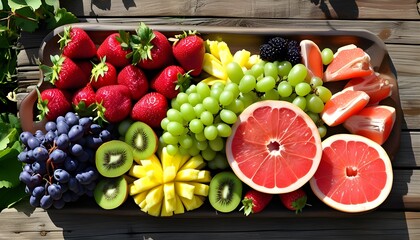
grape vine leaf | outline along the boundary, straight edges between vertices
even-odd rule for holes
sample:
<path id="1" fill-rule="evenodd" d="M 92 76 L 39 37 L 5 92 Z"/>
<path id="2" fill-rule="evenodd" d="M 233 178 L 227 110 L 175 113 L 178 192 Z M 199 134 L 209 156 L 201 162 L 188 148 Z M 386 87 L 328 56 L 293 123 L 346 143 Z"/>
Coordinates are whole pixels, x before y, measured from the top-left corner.
<path id="1" fill-rule="evenodd" d="M 41 7 L 42 3 L 42 1 L 40 0 L 9 0 L 8 3 L 9 7 L 12 9 L 17 10 L 22 8 L 29 7 L 33 10 L 31 11 L 35 11 Z"/>
<path id="2" fill-rule="evenodd" d="M 19 151 L 15 148 L 7 148 L 6 150 L 2 151 L 0 159 L 0 189 L 3 188 L 12 188 L 17 186 L 20 182 L 19 178 L 19 174 L 22 170 L 22 163 L 17 160 L 17 155 L 18 157 Z M 18 143 L 17 141 L 15 144 Z"/>
<path id="3" fill-rule="evenodd" d="M 48 5 L 53 7 L 55 13 L 59 8 L 60 6 L 60 2 L 57 0 L 45 0 L 45 3 Z"/>
<path id="4" fill-rule="evenodd" d="M 2 196 L 0 199 L 0 211 L 5 208 L 11 207 L 14 204 L 18 202 L 23 199 L 23 198 L 28 196 L 25 192 L 25 184 L 21 183 L 16 187 L 12 188 L 0 188 L 0 196 Z"/>
<path id="5" fill-rule="evenodd" d="M 64 24 L 69 24 L 79 22 L 78 18 L 72 13 L 67 11 L 65 8 L 59 8 L 55 14 L 56 15 L 52 18 L 49 18 L 47 21 L 47 26 L 49 29 L 53 29 L 59 26 L 66 25 Z"/>

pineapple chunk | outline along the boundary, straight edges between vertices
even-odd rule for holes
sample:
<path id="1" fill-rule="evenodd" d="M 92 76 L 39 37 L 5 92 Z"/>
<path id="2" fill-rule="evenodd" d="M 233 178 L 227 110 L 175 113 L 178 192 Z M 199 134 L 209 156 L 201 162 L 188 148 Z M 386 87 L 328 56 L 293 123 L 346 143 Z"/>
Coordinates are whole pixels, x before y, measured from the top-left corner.
<path id="1" fill-rule="evenodd" d="M 258 55 L 251 55 L 248 60 L 248 61 L 245 65 L 246 68 L 249 69 L 254 65 L 259 62 L 261 61 L 260 56 Z"/>
<path id="2" fill-rule="evenodd" d="M 222 41 L 218 43 L 219 52 L 220 60 L 223 66 L 226 67 L 227 64 L 233 61 L 233 55 L 232 55 L 230 50 L 227 44 L 227 43 Z"/>
<path id="3" fill-rule="evenodd" d="M 145 191 L 146 191 L 155 187 L 161 184 L 160 182 L 156 181 L 148 176 L 142 178 L 140 178 L 134 181 L 133 184 L 134 184 L 136 188 L 138 193 Z"/>
<path id="4" fill-rule="evenodd" d="M 194 190 L 194 194 L 197 195 L 203 196 L 206 197 L 208 196 L 209 189 L 209 185 L 204 184 L 200 183 L 192 182 L 193 183 L 189 183 L 191 184 L 195 187 Z"/>
<path id="5" fill-rule="evenodd" d="M 128 185 L 128 191 L 130 196 L 133 196 L 137 194 L 141 193 L 141 192 L 136 186 L 134 183 L 133 181 L 133 183 Z"/>
<path id="6" fill-rule="evenodd" d="M 191 199 L 189 199 L 182 197 L 180 197 L 181 200 L 188 212 L 189 211 L 199 208 L 204 202 L 203 198 L 202 198 L 199 196 L 195 196 Z"/>
<path id="7" fill-rule="evenodd" d="M 223 80 L 225 80 L 227 79 L 227 75 L 225 71 L 225 69 L 221 62 L 215 57 L 212 55 L 208 53 L 206 53 L 204 54 L 203 65 L 203 70 L 211 75 Z"/>
<path id="8" fill-rule="evenodd" d="M 129 171 L 129 175 L 137 178 L 141 178 L 145 176 L 146 176 L 146 174 L 147 170 L 145 166 L 142 166 L 137 164 L 133 164 Z"/>
<path id="9" fill-rule="evenodd" d="M 203 168 L 206 164 L 204 161 L 203 157 L 201 155 L 197 155 L 192 157 L 180 168 L 180 170 L 189 169 L 197 169 L 199 170 Z"/>
<path id="10" fill-rule="evenodd" d="M 162 204 L 162 202 L 158 202 L 158 204 L 155 204 L 155 205 L 151 207 L 146 210 L 149 215 L 156 216 L 156 217 L 160 216 Z"/>
<path id="11" fill-rule="evenodd" d="M 201 170 L 198 175 L 197 183 L 198 182 L 202 183 L 209 182 L 211 181 L 211 175 L 209 171 L 205 170 Z"/>
<path id="12" fill-rule="evenodd" d="M 175 167 L 176 166 L 167 166 L 164 170 L 163 179 L 163 183 L 167 183 L 173 181 L 175 178 L 177 173 Z"/>
<path id="13" fill-rule="evenodd" d="M 165 184 L 164 187 L 164 194 L 162 211 L 173 212 L 176 208 L 176 207 L 175 188 L 173 183 L 169 184 Z"/>
<path id="14" fill-rule="evenodd" d="M 220 59 L 219 52 L 218 43 L 220 42 L 212 40 L 207 40 L 207 44 L 209 53 L 216 57 L 218 59 Z"/>
<path id="15" fill-rule="evenodd" d="M 149 192 L 146 191 L 142 192 L 133 196 L 134 202 L 138 205 L 145 200 L 148 193 Z"/>
<path id="16" fill-rule="evenodd" d="M 178 172 L 175 178 L 175 181 L 185 182 L 188 181 L 195 181 L 199 178 L 198 177 L 200 170 L 194 169 L 183 169 Z"/>
<path id="17" fill-rule="evenodd" d="M 187 183 L 181 182 L 175 182 L 175 190 L 177 194 L 181 197 L 187 198 L 188 199 L 192 199 L 194 195 L 194 191 L 195 187 L 192 185 Z"/>
<path id="18" fill-rule="evenodd" d="M 163 198 L 163 185 L 160 185 L 150 190 L 147 195 L 145 201 L 146 199 L 146 208 L 149 209 L 154 206 L 161 203 Z"/>
<path id="19" fill-rule="evenodd" d="M 176 204 L 172 203 L 167 202 L 169 201 L 164 200 L 162 204 L 162 206 L 160 216 L 171 216 L 173 215 L 174 207 L 175 209 L 174 205 Z M 173 202 L 175 202 L 175 199 L 172 199 Z"/>
<path id="20" fill-rule="evenodd" d="M 174 212 L 176 214 L 181 214 L 185 212 L 183 203 L 182 202 L 179 196 L 177 195 L 175 196 L 176 206 Z"/>
<path id="21" fill-rule="evenodd" d="M 163 192 L 164 190 L 164 195 L 165 199 L 174 199 L 176 195 L 175 191 L 175 187 L 173 182 L 169 183 L 165 183 L 164 185 Z"/>
<path id="22" fill-rule="evenodd" d="M 237 62 L 241 67 L 244 67 L 249 61 L 249 57 L 250 59 L 251 54 L 250 52 L 244 49 L 237 51 L 233 56 L 233 61 Z"/>
<path id="23" fill-rule="evenodd" d="M 216 83 L 216 82 L 220 82 L 224 84 L 226 83 L 226 80 L 224 80 L 217 78 L 213 76 L 210 76 L 210 77 L 203 79 L 202 82 L 203 82 L 210 86 Z"/>

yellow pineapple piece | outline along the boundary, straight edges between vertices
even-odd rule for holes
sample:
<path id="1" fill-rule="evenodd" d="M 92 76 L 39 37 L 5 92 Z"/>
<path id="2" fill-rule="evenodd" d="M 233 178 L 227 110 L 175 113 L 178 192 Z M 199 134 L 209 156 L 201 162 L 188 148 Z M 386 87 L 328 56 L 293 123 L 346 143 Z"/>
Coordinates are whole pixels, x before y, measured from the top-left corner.
<path id="1" fill-rule="evenodd" d="M 180 168 L 180 170 L 187 169 L 197 169 L 199 170 L 203 168 L 206 164 L 202 156 L 201 155 L 197 155 L 192 157 Z"/>
<path id="2" fill-rule="evenodd" d="M 188 199 L 192 199 L 194 195 L 194 188 L 196 188 L 192 185 L 184 182 L 175 182 L 175 190 L 178 196 L 186 198 Z"/>
<path id="3" fill-rule="evenodd" d="M 210 76 L 210 77 L 203 79 L 202 82 L 203 82 L 210 86 L 216 83 L 216 82 L 220 82 L 224 84 L 226 83 L 226 80 L 223 80 L 213 76 Z"/>
<path id="4" fill-rule="evenodd" d="M 158 202 L 158 204 L 155 204 L 155 205 L 151 207 L 146 209 L 146 210 L 149 215 L 156 216 L 156 217 L 160 216 L 161 212 L 162 202 Z"/>
<path id="5" fill-rule="evenodd" d="M 149 192 L 146 191 L 142 192 L 133 196 L 134 202 L 138 205 L 145 200 L 148 193 Z"/>
<path id="6" fill-rule="evenodd" d="M 162 203 L 161 211 L 160 216 L 166 217 L 168 216 L 172 216 L 173 214 L 174 207 L 171 207 L 175 204 L 169 203 L 165 199 Z M 173 200 L 174 203 L 175 201 L 175 199 L 171 199 Z"/>
<path id="7" fill-rule="evenodd" d="M 175 181 L 184 182 L 192 181 L 196 181 L 198 179 L 198 175 L 200 171 L 201 170 L 193 169 L 183 169 L 178 172 L 175 178 Z"/>
<path id="8" fill-rule="evenodd" d="M 172 181 L 176 178 L 176 174 L 177 174 L 175 166 L 169 166 L 164 169 L 163 178 L 163 183 L 167 183 Z"/>
<path id="9" fill-rule="evenodd" d="M 201 183 L 193 182 L 189 184 L 193 185 L 195 187 L 194 190 L 194 194 L 197 195 L 203 196 L 206 197 L 208 196 L 209 189 L 209 185 Z"/>
<path id="10" fill-rule="evenodd" d="M 137 192 L 141 192 L 146 191 L 155 187 L 161 184 L 161 182 L 156 181 L 149 176 L 145 176 L 145 177 L 137 179 L 133 183 L 135 186 L 137 190 Z"/>
<path id="11" fill-rule="evenodd" d="M 218 43 L 220 42 L 213 40 L 209 40 L 205 41 L 207 42 L 208 49 L 210 54 L 211 54 L 217 58 L 218 59 L 220 59 L 219 52 Z"/>
<path id="12" fill-rule="evenodd" d="M 156 205 L 161 203 L 163 198 L 163 185 L 160 185 L 150 190 L 147 195 L 145 201 L 146 199 L 146 208 L 148 209 Z"/>
<path id="13" fill-rule="evenodd" d="M 193 196 L 193 198 L 192 199 L 188 199 L 183 197 L 180 197 L 181 200 L 188 212 L 189 211 L 199 208 L 204 202 L 203 198 L 202 198 L 199 196 Z"/>
<path id="14" fill-rule="evenodd" d="M 220 79 L 225 80 L 227 79 L 227 75 L 224 67 L 221 62 L 216 57 L 211 54 L 207 53 L 204 54 L 203 65 L 203 70 L 209 74 Z"/>
<path id="15" fill-rule="evenodd" d="M 145 176 L 146 176 L 147 168 L 144 166 L 136 164 L 133 164 L 133 165 L 130 169 L 128 173 L 129 175 L 137 178 L 141 178 Z"/>
<path id="16" fill-rule="evenodd" d="M 259 62 L 261 61 L 260 56 L 258 55 L 251 55 L 248 60 L 248 61 L 245 65 L 246 68 L 249 69 L 254 65 Z"/>
<path id="17" fill-rule="evenodd" d="M 128 185 L 128 192 L 130 196 L 133 196 L 137 194 L 141 193 L 134 183 L 134 182 Z"/>
<path id="18" fill-rule="evenodd" d="M 228 43 L 221 41 L 223 42 L 219 42 L 218 45 L 219 51 L 220 61 L 225 68 L 227 64 L 233 61 L 233 56 L 227 44 Z"/>
<path id="19" fill-rule="evenodd" d="M 211 175 L 209 171 L 205 170 L 201 170 L 198 175 L 197 183 L 198 182 L 203 183 L 210 182 L 211 180 Z"/>
<path id="20" fill-rule="evenodd" d="M 175 194 L 175 189 L 174 182 L 169 182 L 171 183 L 165 183 L 163 188 L 164 194 L 165 199 L 175 199 L 176 193 Z"/>
<path id="21" fill-rule="evenodd" d="M 237 62 L 241 67 L 244 67 L 249 61 L 249 57 L 250 59 L 251 54 L 250 52 L 244 49 L 237 51 L 233 56 L 233 61 Z"/>
<path id="22" fill-rule="evenodd" d="M 185 212 L 184 206 L 179 196 L 177 195 L 175 195 L 176 206 L 174 212 L 176 214 L 181 214 Z"/>

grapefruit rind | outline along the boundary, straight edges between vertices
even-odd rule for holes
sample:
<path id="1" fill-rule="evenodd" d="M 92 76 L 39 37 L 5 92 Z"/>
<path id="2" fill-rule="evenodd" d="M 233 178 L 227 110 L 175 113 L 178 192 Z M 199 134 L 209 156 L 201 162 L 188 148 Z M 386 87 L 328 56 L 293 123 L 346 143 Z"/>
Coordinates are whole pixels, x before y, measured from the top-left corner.
<path id="1" fill-rule="evenodd" d="M 365 186 L 368 193 L 375 191 L 379 191 L 379 194 L 372 200 L 359 203 L 346 204 L 335 200 L 330 196 L 336 193 L 333 188 L 328 192 L 323 192 L 318 183 L 333 182 L 341 181 L 338 179 L 326 179 L 322 182 L 322 178 L 326 177 L 326 173 L 320 173 L 322 168 L 325 170 L 325 165 L 332 172 L 341 174 L 345 180 L 336 185 L 344 186 L 347 182 L 347 190 L 351 191 L 349 194 L 355 195 L 363 190 L 359 181 L 361 176 L 363 177 L 363 172 L 362 168 L 358 168 L 359 174 L 355 177 L 350 177 L 346 176 L 346 169 L 340 169 L 339 166 L 341 159 L 334 158 L 333 161 L 326 161 L 328 156 L 323 156 L 321 162 L 317 171 L 309 182 L 313 193 L 323 202 L 330 207 L 343 212 L 352 213 L 357 213 L 369 211 L 374 209 L 381 205 L 387 198 L 391 192 L 393 181 L 393 173 L 391 161 L 385 150 L 377 143 L 365 137 L 353 134 L 336 134 L 329 137 L 322 142 L 323 155 L 326 155 L 325 149 L 330 148 L 332 144 L 338 141 L 347 141 L 346 148 L 350 142 L 357 142 L 365 144 L 376 151 L 379 156 L 377 160 L 381 163 L 379 166 L 383 166 L 383 171 L 377 171 L 385 174 L 386 178 L 381 188 L 369 186 Z M 350 151 L 333 149 L 333 152 L 337 155 L 349 154 Z M 372 168 L 378 166 L 377 163 L 374 167 L 372 161 L 371 164 L 364 162 L 360 166 L 365 167 L 364 169 Z M 361 148 L 359 153 L 351 153 L 353 156 L 358 154 L 362 157 L 367 155 Z M 353 162 L 344 167 L 352 167 L 358 162 Z M 341 199 L 345 198 L 345 192 L 340 192 Z M 371 183 L 377 181 L 365 181 Z"/>
<path id="2" fill-rule="evenodd" d="M 307 67 L 308 71 L 308 77 L 318 77 L 322 79 L 323 77 L 324 72 L 322 60 L 321 52 L 317 44 L 311 40 L 306 39 L 301 41 L 300 44 L 302 59 L 303 64 Z"/>
<path id="3" fill-rule="evenodd" d="M 258 191 L 273 194 L 287 193 L 298 189 L 308 182 L 316 171 L 322 156 L 321 139 L 315 124 L 303 110 L 289 102 L 273 100 L 267 100 L 254 103 L 245 109 L 238 117 L 238 119 L 232 127 L 232 134 L 227 138 L 226 145 L 226 153 L 230 166 L 239 179 L 250 187 Z M 274 151 L 269 150 L 269 146 L 272 142 L 278 143 L 278 149 Z M 256 121 L 256 118 L 263 121 L 263 119 L 274 119 L 275 125 L 269 122 L 263 123 Z M 264 115 L 260 113 L 268 108 L 271 110 L 271 115 Z M 267 129 L 273 130 L 268 133 Z"/>

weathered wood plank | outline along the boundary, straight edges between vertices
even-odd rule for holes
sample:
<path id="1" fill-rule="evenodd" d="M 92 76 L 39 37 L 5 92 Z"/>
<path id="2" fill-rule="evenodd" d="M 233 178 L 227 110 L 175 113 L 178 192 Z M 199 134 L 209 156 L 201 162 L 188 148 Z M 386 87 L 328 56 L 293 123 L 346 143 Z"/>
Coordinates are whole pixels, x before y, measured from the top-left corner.
<path id="1" fill-rule="evenodd" d="M 194 1 L 189 1 L 185 0 L 155 1 L 150 0 L 144 1 L 99 1 L 80 0 L 71 2 L 65 1 L 60 1 L 61 6 L 64 7 L 79 17 L 88 16 L 108 17 L 119 16 L 175 16 L 179 17 L 198 16 L 204 17 L 208 16 L 219 17 L 265 18 L 325 19 L 329 18 L 352 19 L 420 19 L 416 6 L 416 0 L 411 0 L 399 2 L 398 7 L 395 7 L 395 2 L 387 0 L 374 1 L 342 1 L 332 0 L 328 1 L 320 0 L 302 0 L 298 1 L 280 0 L 262 0 L 224 1 L 220 0 L 212 1 L 208 0 Z"/>

